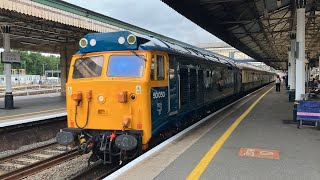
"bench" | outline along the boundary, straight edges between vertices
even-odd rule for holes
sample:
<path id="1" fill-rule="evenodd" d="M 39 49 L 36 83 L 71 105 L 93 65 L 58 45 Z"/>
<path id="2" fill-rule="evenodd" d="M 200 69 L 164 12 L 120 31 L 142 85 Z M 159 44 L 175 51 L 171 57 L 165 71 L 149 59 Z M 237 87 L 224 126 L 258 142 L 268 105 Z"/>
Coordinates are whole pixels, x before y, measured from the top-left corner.
<path id="1" fill-rule="evenodd" d="M 299 128 L 303 125 L 303 121 L 309 121 L 315 122 L 315 127 L 319 125 L 318 124 L 320 121 L 320 101 L 308 101 L 302 100 L 304 101 L 300 101 L 298 106 L 297 109 L 297 128 Z"/>

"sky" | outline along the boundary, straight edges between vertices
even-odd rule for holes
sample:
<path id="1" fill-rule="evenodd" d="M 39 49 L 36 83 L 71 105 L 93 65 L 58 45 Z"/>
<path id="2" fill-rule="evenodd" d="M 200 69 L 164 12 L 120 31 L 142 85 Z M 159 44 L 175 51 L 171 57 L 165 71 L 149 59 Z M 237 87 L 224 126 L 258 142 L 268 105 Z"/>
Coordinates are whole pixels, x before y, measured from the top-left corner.
<path id="1" fill-rule="evenodd" d="M 129 23 L 154 32 L 194 45 L 198 45 L 200 43 L 207 43 L 221 41 L 221 40 L 204 30 L 172 9 L 164 3 L 159 0 L 90 0 L 63 0 L 65 1 L 78 6 L 91 10 L 127 23 Z"/>

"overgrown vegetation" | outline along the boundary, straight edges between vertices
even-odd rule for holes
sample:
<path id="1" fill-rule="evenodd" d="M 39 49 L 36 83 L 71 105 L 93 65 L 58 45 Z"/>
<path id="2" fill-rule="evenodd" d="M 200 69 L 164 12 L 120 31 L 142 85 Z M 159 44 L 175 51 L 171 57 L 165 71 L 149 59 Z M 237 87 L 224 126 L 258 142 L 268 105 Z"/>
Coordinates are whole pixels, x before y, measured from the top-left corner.
<path id="1" fill-rule="evenodd" d="M 21 69 L 26 67 L 26 73 L 29 75 L 43 75 L 43 68 L 44 66 L 44 70 L 57 70 L 57 67 L 60 71 L 60 66 L 58 65 L 60 62 L 60 58 L 52 55 L 48 56 L 45 56 L 40 53 L 19 51 L 21 60 L 21 64 L 14 64 L 12 65 L 12 69 Z M 0 74 L 3 74 L 4 68 L 4 64 L 0 62 Z"/>

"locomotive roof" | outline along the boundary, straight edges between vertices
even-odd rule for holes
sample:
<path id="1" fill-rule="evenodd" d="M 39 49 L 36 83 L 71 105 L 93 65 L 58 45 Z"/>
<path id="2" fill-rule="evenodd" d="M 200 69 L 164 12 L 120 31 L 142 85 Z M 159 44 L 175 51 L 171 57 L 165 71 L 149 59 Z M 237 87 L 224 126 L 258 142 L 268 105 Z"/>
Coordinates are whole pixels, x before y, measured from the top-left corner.
<path id="1" fill-rule="evenodd" d="M 80 46 L 79 53 L 84 53 L 106 51 L 129 50 L 147 50 L 164 51 L 187 56 L 195 56 L 200 58 L 225 64 L 231 66 L 236 66 L 233 59 L 221 55 L 210 51 L 187 44 L 182 42 L 177 44 L 159 39 L 150 36 L 138 34 L 127 31 L 118 31 L 120 32 L 98 33 L 93 33 L 85 35 L 79 42 Z"/>

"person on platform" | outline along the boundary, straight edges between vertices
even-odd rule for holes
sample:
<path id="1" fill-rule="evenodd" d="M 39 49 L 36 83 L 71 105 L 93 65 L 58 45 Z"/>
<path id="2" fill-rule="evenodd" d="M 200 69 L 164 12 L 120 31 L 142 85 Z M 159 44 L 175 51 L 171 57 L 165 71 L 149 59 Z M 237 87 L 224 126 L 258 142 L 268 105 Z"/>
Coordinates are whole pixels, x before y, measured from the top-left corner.
<path id="1" fill-rule="evenodd" d="M 276 79 L 276 92 L 280 92 L 280 88 L 281 80 L 279 76 L 279 74 Z"/>

